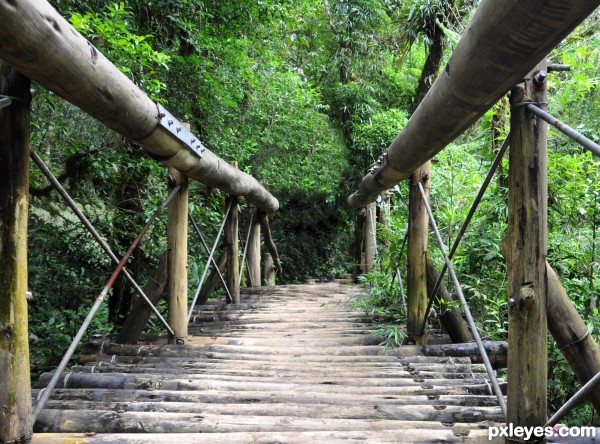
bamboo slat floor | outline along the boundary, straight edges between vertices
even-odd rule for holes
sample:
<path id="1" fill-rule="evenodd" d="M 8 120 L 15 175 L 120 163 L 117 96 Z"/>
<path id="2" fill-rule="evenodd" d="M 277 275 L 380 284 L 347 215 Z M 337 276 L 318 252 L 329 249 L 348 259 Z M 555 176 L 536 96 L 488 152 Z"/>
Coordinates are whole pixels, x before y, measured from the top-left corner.
<path id="1" fill-rule="evenodd" d="M 466 358 L 413 356 L 400 358 L 398 350 L 386 350 L 368 333 L 372 326 L 368 318 L 347 304 L 359 288 L 337 282 L 272 287 L 245 292 L 238 307 L 216 302 L 197 307 L 192 318 L 189 341 L 184 345 L 167 345 L 164 341 L 134 346 L 103 343 L 100 350 L 83 365 L 73 367 L 52 395 L 35 426 L 34 443 L 184 443 L 310 442 L 479 443 L 488 442 L 488 427 L 504 421 L 497 401 L 491 394 L 484 368 Z M 39 382 L 43 387 L 52 375 L 42 375 Z"/>

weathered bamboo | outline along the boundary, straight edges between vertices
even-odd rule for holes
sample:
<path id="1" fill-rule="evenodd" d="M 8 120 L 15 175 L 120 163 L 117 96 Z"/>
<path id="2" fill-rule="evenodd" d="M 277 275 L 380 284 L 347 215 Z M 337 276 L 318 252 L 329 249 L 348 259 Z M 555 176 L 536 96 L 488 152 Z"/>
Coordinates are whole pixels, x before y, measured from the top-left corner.
<path id="1" fill-rule="evenodd" d="M 412 357 L 421 355 L 428 356 L 470 357 L 473 363 L 482 363 L 482 360 L 476 343 L 465 343 L 463 344 L 422 345 L 406 345 L 401 347 L 398 352 L 400 357 Z M 507 353 L 508 347 L 507 342 L 499 341 L 482 341 L 489 359 L 494 368 L 505 368 L 507 363 Z"/>
<path id="2" fill-rule="evenodd" d="M 167 263 L 167 290 L 169 310 L 169 323 L 175 334 L 169 339 L 173 343 L 182 344 L 186 342 L 188 333 L 187 311 L 188 307 L 187 269 L 188 251 L 187 243 L 188 231 L 188 193 L 187 178 L 174 168 L 169 168 L 170 184 L 170 189 L 177 185 L 181 186 L 178 193 L 170 202 L 168 208 L 167 239 L 168 258 Z"/>
<path id="3" fill-rule="evenodd" d="M 422 344 L 427 342 L 427 333 L 422 328 L 422 321 L 425 316 L 425 311 L 428 305 L 427 268 L 427 256 L 429 220 L 418 186 L 421 181 L 424 185 L 424 189 L 427 197 L 429 196 L 429 185 L 430 163 L 426 162 L 423 166 L 417 169 L 410 179 L 408 237 L 408 251 L 407 256 L 408 260 L 407 283 L 407 319 L 406 324 L 408 340 L 415 343 Z"/>
<path id="4" fill-rule="evenodd" d="M 0 96 L 9 96 L 10 100 L 5 107 L 0 108 L 0 191 L 0 274 L 0 373 L 2 380 L 0 384 L 0 442 L 28 442 L 32 434 L 27 302 L 26 295 L 28 289 L 27 262 L 27 230 L 29 190 L 29 121 L 30 81 L 16 72 L 13 67 L 0 61 Z"/>
<path id="5" fill-rule="evenodd" d="M 181 141 L 177 136 L 181 125 L 174 117 L 171 125 L 158 123 L 163 119 L 163 111 L 80 34 L 45 0 L 19 0 L 0 3 L 0 58 L 14 65 L 19 71 L 77 106 L 120 134 L 139 144 L 153 157 L 165 165 L 176 168 L 192 179 L 223 190 L 231 194 L 244 196 L 258 207 L 267 212 L 277 211 L 278 201 L 253 177 L 236 169 L 201 145 L 197 138 L 190 133 L 190 140 Z M 194 152 L 188 145 L 197 146 L 202 157 Z"/>
<path id="6" fill-rule="evenodd" d="M 376 205 L 373 202 L 366 207 L 366 217 L 364 227 L 364 237 L 363 235 L 364 243 L 364 273 L 370 273 L 373 269 L 377 250 L 376 239 Z"/>
<path id="7" fill-rule="evenodd" d="M 437 444 L 441 442 L 460 442 L 464 444 L 478 444 L 485 442 L 492 444 L 504 444 L 503 438 L 498 437 L 489 439 L 487 429 L 474 429 L 470 427 L 452 428 L 439 424 L 443 428 L 433 429 L 412 430 L 404 428 L 389 430 L 325 431 L 251 432 L 227 433 L 166 433 L 156 434 L 146 433 L 98 434 L 88 435 L 64 433 L 58 434 L 37 433 L 32 444 L 64 444 L 68 442 L 76 442 L 80 444 L 104 444 L 109 440 L 131 444 L 146 444 L 150 442 L 157 444 L 171 444 L 175 442 L 184 442 L 188 444 L 246 444 L 250 442 L 266 442 L 297 443 L 313 442 L 330 443 L 339 441 L 341 434 L 346 442 L 384 442 L 400 444 Z M 574 441 L 561 441 L 565 444 L 580 444 Z"/>
<path id="8" fill-rule="evenodd" d="M 581 318 L 573 304 L 570 300 L 556 273 L 548 263 L 546 263 L 547 281 L 547 313 L 548 327 L 558 347 L 573 371 L 578 381 L 583 385 L 600 372 L 600 349 L 591 335 L 587 326 Z M 600 388 L 596 388 L 591 394 L 589 399 L 598 413 L 600 413 Z"/>
<path id="9" fill-rule="evenodd" d="M 600 5 L 600 0 L 507 0 L 500 2 L 496 0 L 482 0 L 477 10 L 444 69 L 406 125 L 389 147 L 382 158 L 382 164 L 364 177 L 356 192 L 348 200 L 353 207 L 362 207 L 374 200 L 378 193 L 393 186 L 442 149 L 470 126 L 519 81 L 557 44 L 578 24 Z"/>
<path id="10" fill-rule="evenodd" d="M 365 267 L 364 250 L 363 246 L 364 246 L 366 215 L 366 208 L 361 208 L 357 210 L 355 227 L 354 232 L 354 240 L 352 248 L 356 266 L 355 271 L 355 276 L 365 273 Z"/>
<path id="11" fill-rule="evenodd" d="M 225 249 L 227 252 L 226 277 L 226 284 L 230 291 L 232 298 L 232 303 L 236 304 L 240 303 L 240 288 L 239 284 L 240 280 L 239 275 L 240 268 L 239 263 L 239 223 L 238 200 L 237 196 L 229 195 L 226 200 L 226 205 L 231 207 L 225 228 Z"/>
<path id="12" fill-rule="evenodd" d="M 427 256 L 427 283 L 429 298 L 433 298 L 437 297 L 446 302 L 440 308 L 441 313 L 438 316 L 453 343 L 465 343 L 473 340 L 472 336 L 469 330 L 467 322 L 463 319 L 459 311 L 455 305 L 455 302 L 452 296 L 448 291 L 442 282 L 438 287 L 436 296 L 432 293 L 435 285 L 438 280 L 439 274 L 430 258 Z"/>
<path id="13" fill-rule="evenodd" d="M 141 334 L 152 314 L 152 311 L 147 302 L 140 297 L 137 300 L 131 312 L 122 327 L 117 338 L 116 342 L 124 344 L 136 344 Z M 167 253 L 164 253 L 159 260 L 157 267 L 148 283 L 144 289 L 144 293 L 153 305 L 156 305 L 163 294 L 167 284 Z"/>
<path id="14" fill-rule="evenodd" d="M 248 249 L 247 253 L 248 275 L 251 287 L 261 287 L 261 268 L 260 264 L 261 260 L 261 228 L 259 219 L 257 214 L 258 210 L 255 210 L 254 216 L 252 219 L 251 228 L 249 232 Z"/>
<path id="15" fill-rule="evenodd" d="M 528 101 L 546 103 L 545 80 L 536 81 L 535 72 L 522 83 L 514 87 L 511 92 L 511 133 L 509 165 L 508 242 L 508 256 L 507 261 L 508 279 L 509 315 L 508 339 L 510 346 L 508 352 L 508 400 L 507 423 L 512 423 L 516 426 L 530 427 L 543 426 L 547 419 L 547 341 L 546 284 L 547 182 L 546 140 L 547 123 L 531 115 L 521 103 Z M 538 65 L 537 71 L 545 69 L 545 60 Z"/>

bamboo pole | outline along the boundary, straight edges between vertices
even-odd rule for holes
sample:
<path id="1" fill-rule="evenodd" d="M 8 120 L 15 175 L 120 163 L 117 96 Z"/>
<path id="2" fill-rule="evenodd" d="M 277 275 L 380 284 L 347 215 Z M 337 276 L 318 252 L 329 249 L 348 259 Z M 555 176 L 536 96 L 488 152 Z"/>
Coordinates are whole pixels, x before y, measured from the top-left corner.
<path id="1" fill-rule="evenodd" d="M 512 89 L 510 99 L 511 107 L 511 133 L 509 165 L 508 250 L 507 258 L 509 303 L 508 354 L 508 400 L 507 423 L 512 423 L 516 426 L 531 427 L 543 426 L 547 418 L 547 364 L 546 263 L 547 199 L 546 123 L 532 116 L 521 103 L 529 101 L 546 103 L 545 79 L 539 83 L 533 73 L 525 81 Z M 545 61 L 538 65 L 537 70 L 545 70 Z"/>
<path id="2" fill-rule="evenodd" d="M 30 81 L 17 73 L 13 67 L 0 61 L 0 94 L 11 97 L 0 110 L 0 204 L 0 373 L 2 380 L 0 384 L 0 442 L 28 442 L 32 437 L 30 370 L 29 364 L 28 321 L 26 295 L 28 282 L 27 273 L 27 237 L 29 169 L 29 119 Z"/>
<path id="3" fill-rule="evenodd" d="M 422 200 L 418 185 L 421 182 L 425 184 L 424 188 L 427 198 L 429 197 L 429 183 L 430 163 L 428 162 L 412 174 L 410 180 L 409 204 L 408 243 L 407 300 L 407 329 L 408 341 L 423 344 L 427 341 L 426 331 L 422 327 L 422 323 L 428 303 L 427 270 L 427 255 L 429 220 L 427 212 Z"/>
<path id="4" fill-rule="evenodd" d="M 558 347 L 573 371 L 578 381 L 583 385 L 600 372 L 600 349 L 591 335 L 587 326 L 568 297 L 564 288 L 561 284 L 558 276 L 551 266 L 546 262 L 547 280 L 547 311 L 548 327 Z M 596 411 L 600 414 L 600 388 L 596 387 L 590 394 L 589 399 Z"/>
<path id="5" fill-rule="evenodd" d="M 366 217 L 364 227 L 364 272 L 369 273 L 373 270 L 377 250 L 376 239 L 376 205 L 372 203 L 366 206 Z"/>
<path id="6" fill-rule="evenodd" d="M 253 177 L 236 169 L 204 147 L 201 142 L 168 112 L 155 103 L 122 73 L 79 33 L 45 0 L 20 0 L 0 3 L 0 58 L 14 65 L 16 69 L 33 80 L 74 104 L 120 134 L 142 146 L 148 154 L 163 164 L 180 170 L 188 177 L 231 194 L 244 196 L 258 207 L 267 212 L 277 211 L 278 201 Z"/>
<path id="7" fill-rule="evenodd" d="M 257 212 L 259 210 L 255 210 L 255 215 L 252 219 L 251 228 L 249 234 L 248 247 L 247 254 L 248 274 L 251 287 L 261 287 L 261 268 L 260 264 L 261 260 L 261 251 L 260 247 L 261 243 L 261 227 Z"/>
<path id="8" fill-rule="evenodd" d="M 364 177 L 356 192 L 348 198 L 352 207 L 362 207 L 374 200 L 381 191 L 392 187 L 441 150 L 470 126 L 519 81 L 557 44 L 600 5 L 600 0 L 486 0 L 482 0 L 444 69 L 406 125 L 383 155 L 381 165 Z"/>
<path id="9" fill-rule="evenodd" d="M 179 191 L 169 204 L 168 208 L 167 241 L 168 258 L 167 263 L 167 289 L 169 312 L 169 323 L 175 333 L 169 337 L 169 343 L 185 344 L 188 333 L 187 311 L 188 305 L 187 270 L 188 248 L 187 244 L 188 230 L 188 195 L 187 178 L 174 168 L 169 168 L 169 175 L 171 179 L 169 184 L 170 190 L 177 185 L 181 186 Z"/>
<path id="10" fill-rule="evenodd" d="M 233 304 L 239 304 L 240 300 L 239 273 L 239 223 L 238 200 L 237 196 L 229 195 L 226 200 L 226 205 L 231 207 L 225 229 L 225 246 L 227 253 L 226 278 L 227 286 L 232 294 Z M 237 162 L 233 161 L 232 165 L 237 168 Z"/>

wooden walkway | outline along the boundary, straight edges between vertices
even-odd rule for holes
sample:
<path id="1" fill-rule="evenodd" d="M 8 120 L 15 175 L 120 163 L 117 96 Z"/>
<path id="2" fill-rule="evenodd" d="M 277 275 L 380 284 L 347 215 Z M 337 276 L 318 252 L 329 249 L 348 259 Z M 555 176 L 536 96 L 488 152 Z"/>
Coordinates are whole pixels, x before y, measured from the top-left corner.
<path id="1" fill-rule="evenodd" d="M 491 394 L 482 365 L 470 363 L 469 358 L 400 357 L 403 349 L 385 352 L 369 334 L 369 320 L 346 303 L 359 288 L 339 283 L 320 283 L 311 285 L 283 286 L 245 293 L 239 306 L 209 303 L 196 312 L 191 325 L 189 343 L 183 346 L 160 344 L 127 346 L 105 343 L 93 362 L 73 368 L 50 398 L 35 427 L 34 443 L 185 443 L 312 442 L 368 442 L 421 443 L 488 442 L 488 427 L 503 420 L 497 401 Z M 40 381 L 44 386 L 51 375 L 44 375 Z"/>

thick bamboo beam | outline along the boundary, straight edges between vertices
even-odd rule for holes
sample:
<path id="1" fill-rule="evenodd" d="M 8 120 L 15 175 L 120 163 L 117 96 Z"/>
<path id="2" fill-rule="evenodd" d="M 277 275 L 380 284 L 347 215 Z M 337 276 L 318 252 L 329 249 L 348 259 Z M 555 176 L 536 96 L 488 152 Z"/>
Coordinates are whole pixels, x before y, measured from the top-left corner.
<path id="1" fill-rule="evenodd" d="M 538 81 L 534 71 L 525 81 L 511 90 L 511 133 L 509 165 L 508 250 L 507 266 L 508 270 L 509 323 L 508 332 L 508 376 L 507 423 L 512 423 L 516 426 L 531 427 L 543 426 L 547 419 L 547 338 L 546 293 L 547 184 L 546 140 L 547 123 L 533 117 L 521 104 L 526 101 L 546 102 L 545 78 Z M 545 70 L 545 62 L 538 65 L 537 70 Z M 508 438 L 506 442 L 516 442 Z"/>
<path id="2" fill-rule="evenodd" d="M 188 278 L 187 271 L 188 249 L 187 241 L 188 235 L 188 182 L 185 176 L 173 168 L 169 168 L 170 182 L 170 189 L 181 184 L 181 188 L 175 197 L 169 202 L 168 211 L 167 236 L 167 288 L 169 312 L 169 324 L 174 332 L 174 336 L 169 338 L 170 342 L 181 344 L 186 343 L 188 323 L 187 315 L 188 303 Z"/>
<path id="3" fill-rule="evenodd" d="M 261 227 L 257 212 L 255 209 L 254 217 L 252 219 L 251 229 L 249 231 L 248 249 L 247 253 L 248 275 L 251 288 L 252 287 L 261 287 Z"/>
<path id="4" fill-rule="evenodd" d="M 583 385 L 600 372 L 600 349 L 590 333 L 587 326 L 570 300 L 556 273 L 548 263 L 546 263 L 547 279 L 547 313 L 548 327 L 558 347 L 573 371 L 578 381 Z M 590 396 L 590 400 L 596 411 L 600 413 L 600 389 L 597 388 Z"/>
<path id="5" fill-rule="evenodd" d="M 240 304 L 240 297 L 239 274 L 240 270 L 239 249 L 239 224 L 238 197 L 230 195 L 226 200 L 226 207 L 231 207 L 225 228 L 225 248 L 227 253 L 226 276 L 226 283 L 232 297 L 232 303 L 236 304 Z"/>
<path id="6" fill-rule="evenodd" d="M 349 199 L 350 206 L 361 207 L 373 201 L 380 192 L 391 187 L 408 176 L 418 167 L 433 156 L 463 132 L 488 110 L 493 104 L 516 84 L 578 24 L 600 5 L 600 0 L 482 0 L 445 68 L 406 125 L 383 155 L 379 167 L 364 177 L 356 192 Z"/>
<path id="7" fill-rule="evenodd" d="M 427 255 L 429 227 L 429 218 L 417 184 L 422 183 L 427 197 L 429 193 L 429 184 L 430 164 L 428 162 L 417 169 L 410 179 L 408 237 L 407 300 L 407 319 L 406 324 L 408 341 L 423 345 L 427 340 L 426 332 L 422 330 L 423 322 L 428 304 L 427 267 Z"/>
<path id="8" fill-rule="evenodd" d="M 28 442 L 32 434 L 28 332 L 28 321 L 26 296 L 28 279 L 27 274 L 27 237 L 29 170 L 29 117 L 30 81 L 17 73 L 14 68 L 0 61 L 0 95 L 11 97 L 0 110 L 0 191 L 0 274 L 0 379 L 0 442 Z"/>
<path id="9" fill-rule="evenodd" d="M 0 58 L 14 65 L 17 70 L 74 104 L 123 136 L 141 145 L 151 156 L 165 165 L 176 168 L 192 179 L 234 195 L 244 196 L 258 207 L 267 212 L 277 211 L 278 201 L 253 177 L 236 169 L 204 147 L 193 134 L 183 128 L 182 124 L 166 113 L 122 73 L 79 33 L 45 0 L 13 0 L 0 2 Z M 179 140 L 182 133 L 191 140 Z"/>
<path id="10" fill-rule="evenodd" d="M 373 269 L 377 251 L 376 238 L 376 205 L 372 203 L 366 206 L 366 217 L 364 227 L 364 273 L 370 273 Z"/>

